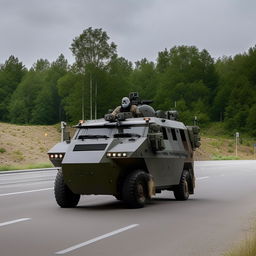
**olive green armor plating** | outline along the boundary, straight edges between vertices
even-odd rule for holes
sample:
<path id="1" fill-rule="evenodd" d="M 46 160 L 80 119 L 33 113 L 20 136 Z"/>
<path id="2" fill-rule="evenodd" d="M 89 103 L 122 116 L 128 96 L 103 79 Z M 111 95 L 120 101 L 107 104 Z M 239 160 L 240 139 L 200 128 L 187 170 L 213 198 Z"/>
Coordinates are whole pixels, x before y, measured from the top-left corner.
<path id="1" fill-rule="evenodd" d="M 72 207 L 77 204 L 81 195 L 113 195 L 117 198 L 123 200 L 130 208 L 143 207 L 145 203 L 151 196 L 164 190 L 172 190 L 177 200 L 186 200 L 189 194 L 193 194 L 195 185 L 193 157 L 193 151 L 200 146 L 199 128 L 195 126 L 187 127 L 181 122 L 175 120 L 167 111 L 165 119 L 162 112 L 155 113 L 149 105 L 140 105 L 142 117 L 133 118 L 127 113 L 120 113 L 116 120 L 112 120 L 110 116 L 106 115 L 105 119 L 87 121 L 76 126 L 76 132 L 73 138 L 57 144 L 48 152 L 51 162 L 60 169 L 55 181 L 55 196 L 58 204 L 62 207 Z"/>

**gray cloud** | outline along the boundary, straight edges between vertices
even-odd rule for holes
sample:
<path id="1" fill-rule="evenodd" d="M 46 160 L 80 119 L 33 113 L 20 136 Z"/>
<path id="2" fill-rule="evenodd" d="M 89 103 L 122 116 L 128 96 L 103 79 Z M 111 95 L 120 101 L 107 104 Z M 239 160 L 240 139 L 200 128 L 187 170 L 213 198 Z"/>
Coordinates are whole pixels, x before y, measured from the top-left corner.
<path id="1" fill-rule="evenodd" d="M 72 40 L 88 27 L 103 28 L 114 42 L 118 45 L 118 54 L 134 62 L 144 57 L 154 61 L 157 57 L 157 53 L 165 48 L 170 48 L 176 45 L 194 45 L 201 49 L 206 48 L 214 58 L 224 55 L 232 55 L 245 51 L 250 47 L 255 45 L 256 39 L 255 29 L 256 17 L 256 2 L 252 0 L 213 0 L 139 0 L 64 0 L 0 0 L 0 31 L 1 35 L 0 46 L 0 63 L 2 63 L 12 54 L 18 57 L 29 68 L 38 58 L 46 58 L 50 61 L 55 60 L 61 52 L 67 57 L 71 64 L 74 60 L 69 49 Z"/>

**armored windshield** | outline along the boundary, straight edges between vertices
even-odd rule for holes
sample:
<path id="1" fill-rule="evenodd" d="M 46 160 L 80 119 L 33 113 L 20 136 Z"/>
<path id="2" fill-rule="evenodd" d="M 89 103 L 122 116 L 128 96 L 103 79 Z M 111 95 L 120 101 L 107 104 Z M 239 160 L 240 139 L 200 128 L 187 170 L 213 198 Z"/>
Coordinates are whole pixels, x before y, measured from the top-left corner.
<path id="1" fill-rule="evenodd" d="M 149 127 L 145 126 L 139 125 L 141 126 L 130 126 L 110 127 L 84 127 L 80 128 L 76 136 L 76 139 L 89 139 L 108 138 L 117 138 L 138 137 L 142 137 L 146 136 L 148 128 Z"/>

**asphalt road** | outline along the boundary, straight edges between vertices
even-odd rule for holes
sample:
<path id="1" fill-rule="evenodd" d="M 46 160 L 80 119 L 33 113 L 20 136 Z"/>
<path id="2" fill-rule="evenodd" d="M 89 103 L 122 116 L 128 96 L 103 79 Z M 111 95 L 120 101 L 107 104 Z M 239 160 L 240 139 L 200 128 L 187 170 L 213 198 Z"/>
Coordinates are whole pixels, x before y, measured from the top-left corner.
<path id="1" fill-rule="evenodd" d="M 191 196 L 189 200 L 181 202 L 175 201 L 172 192 L 166 192 L 159 194 L 144 209 L 126 209 L 122 203 L 110 196 L 83 196 L 77 208 L 71 209 L 61 209 L 56 204 L 53 193 L 53 186 L 56 170 L 47 170 L 35 172 L 0 174 L 0 256 L 18 256 L 89 255 L 97 255 L 112 256 L 117 255 L 128 256 L 135 255 L 142 256 L 146 255 L 169 256 L 205 256 L 220 255 L 237 241 L 243 237 L 256 216 L 256 184 L 256 161 L 220 161 L 214 162 L 206 161 L 204 162 L 196 162 L 195 167 L 197 179 L 195 195 Z"/>

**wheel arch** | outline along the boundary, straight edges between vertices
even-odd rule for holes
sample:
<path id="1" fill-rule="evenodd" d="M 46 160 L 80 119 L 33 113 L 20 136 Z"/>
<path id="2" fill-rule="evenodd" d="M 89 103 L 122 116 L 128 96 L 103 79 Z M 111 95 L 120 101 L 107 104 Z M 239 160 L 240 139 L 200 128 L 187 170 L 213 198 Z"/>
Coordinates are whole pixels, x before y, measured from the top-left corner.
<path id="1" fill-rule="evenodd" d="M 144 159 L 139 159 L 133 164 L 129 164 L 128 168 L 126 165 L 121 166 L 121 171 L 118 177 L 117 182 L 117 192 L 118 194 L 121 193 L 123 184 L 126 179 L 128 175 L 130 175 L 133 171 L 138 170 L 144 171 L 145 173 L 149 174 L 149 172 Z"/>

